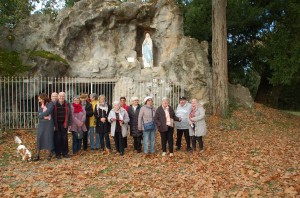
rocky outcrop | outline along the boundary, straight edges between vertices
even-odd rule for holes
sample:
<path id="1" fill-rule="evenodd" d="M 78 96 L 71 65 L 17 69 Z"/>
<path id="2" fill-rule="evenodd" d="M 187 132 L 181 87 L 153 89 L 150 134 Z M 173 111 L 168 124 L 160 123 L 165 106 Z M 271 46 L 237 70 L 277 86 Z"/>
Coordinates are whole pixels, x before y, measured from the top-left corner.
<path id="1" fill-rule="evenodd" d="M 27 63 L 34 66 L 34 75 L 60 76 L 65 75 L 77 77 L 116 78 L 124 77 L 136 80 L 150 81 L 154 79 L 160 79 L 174 81 L 181 83 L 189 97 L 196 97 L 209 101 L 209 94 L 211 86 L 211 69 L 207 57 L 208 46 L 206 42 L 199 43 L 197 40 L 183 36 L 183 21 L 182 12 L 173 1 L 161 0 L 145 2 L 133 1 L 122 3 L 115 0 L 81 0 L 70 9 L 61 10 L 55 21 L 44 15 L 35 15 L 19 24 L 13 32 L 4 29 L 1 37 L 1 45 L 8 49 L 19 51 L 30 50 L 44 50 L 57 55 L 67 61 L 68 65 L 60 65 L 54 64 L 55 60 L 47 61 L 43 58 L 28 58 Z M 150 33 L 153 43 L 154 68 L 143 69 L 142 60 L 142 43 L 146 33 Z M 9 35 L 13 35 L 15 39 L 12 44 L 5 38 Z"/>
<path id="2" fill-rule="evenodd" d="M 247 108 L 253 108 L 254 106 L 254 101 L 248 88 L 245 87 L 239 84 L 238 85 L 228 84 L 228 88 L 229 98 L 232 103 L 237 103 L 234 105 L 238 105 Z"/>

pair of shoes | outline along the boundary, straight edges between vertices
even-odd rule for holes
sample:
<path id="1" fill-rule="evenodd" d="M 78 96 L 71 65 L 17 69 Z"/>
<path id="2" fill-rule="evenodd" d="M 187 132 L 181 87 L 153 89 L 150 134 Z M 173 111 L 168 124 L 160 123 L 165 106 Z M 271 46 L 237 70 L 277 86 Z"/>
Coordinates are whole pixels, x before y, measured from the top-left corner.
<path id="1" fill-rule="evenodd" d="M 124 152 L 120 152 L 120 156 L 123 156 L 124 154 Z"/>
<path id="2" fill-rule="evenodd" d="M 35 156 L 36 157 L 32 160 L 35 161 L 39 161 L 40 159 L 39 155 Z"/>
<path id="3" fill-rule="evenodd" d="M 175 155 L 172 153 L 170 153 L 169 156 L 172 157 Z"/>
<path id="4" fill-rule="evenodd" d="M 162 156 L 166 156 L 166 152 L 162 152 Z"/>
<path id="5" fill-rule="evenodd" d="M 68 154 L 63 155 L 64 158 L 70 158 L 70 155 Z"/>
<path id="6" fill-rule="evenodd" d="M 141 153 L 141 150 L 137 150 L 137 153 Z"/>

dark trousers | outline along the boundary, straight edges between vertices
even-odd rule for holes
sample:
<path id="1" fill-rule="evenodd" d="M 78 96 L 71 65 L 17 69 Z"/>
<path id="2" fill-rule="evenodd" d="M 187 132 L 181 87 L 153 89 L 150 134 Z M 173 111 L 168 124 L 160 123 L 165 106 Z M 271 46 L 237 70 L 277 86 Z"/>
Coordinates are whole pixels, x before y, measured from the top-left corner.
<path id="1" fill-rule="evenodd" d="M 83 140 L 82 138 L 83 144 L 83 149 L 86 150 L 87 150 L 88 144 L 88 132 L 89 131 L 83 133 Z"/>
<path id="2" fill-rule="evenodd" d="M 58 126 L 57 131 L 54 132 L 54 136 L 55 140 L 54 144 L 55 146 L 55 150 L 56 156 L 65 155 L 67 155 L 69 151 L 68 148 L 68 132 L 67 134 L 68 129 L 63 126 L 65 124 L 61 123 L 58 123 Z"/>
<path id="3" fill-rule="evenodd" d="M 55 135 L 53 135 L 53 147 L 51 151 L 51 152 L 54 156 L 55 152 Z M 55 134 L 55 130 L 54 133 L 52 134 Z"/>
<path id="4" fill-rule="evenodd" d="M 120 152 L 121 154 L 124 153 L 124 138 L 122 136 L 122 132 L 115 132 L 114 140 L 115 142 L 117 152 Z"/>
<path id="5" fill-rule="evenodd" d="M 162 132 L 160 132 L 161 137 L 161 141 L 162 147 L 163 152 L 166 152 L 166 145 L 168 141 L 169 148 L 169 152 L 172 153 L 173 153 L 173 136 L 174 128 L 172 127 L 168 127 L 168 131 Z"/>
<path id="6" fill-rule="evenodd" d="M 107 149 L 111 149 L 109 134 L 107 133 L 101 133 L 100 131 L 99 135 L 100 139 L 100 147 L 103 151 L 104 149 L 104 138 L 105 140 L 105 144 Z"/>
<path id="7" fill-rule="evenodd" d="M 196 141 L 198 141 L 199 146 L 200 150 L 203 150 L 203 143 L 202 136 L 198 137 L 194 136 L 191 136 L 192 142 L 192 146 L 195 151 L 196 147 Z"/>
<path id="8" fill-rule="evenodd" d="M 134 143 L 134 149 L 139 152 L 141 152 L 141 146 L 142 136 L 138 136 L 140 137 L 133 137 Z"/>
<path id="9" fill-rule="evenodd" d="M 127 148 L 127 137 L 125 137 L 123 138 L 124 144 L 124 148 Z"/>
<path id="10" fill-rule="evenodd" d="M 78 139 L 77 135 L 78 136 L 77 132 L 72 132 L 72 148 L 73 154 L 76 154 L 80 149 L 81 151 L 82 139 Z"/>
<path id="11" fill-rule="evenodd" d="M 181 147 L 181 146 L 182 137 L 183 133 L 186 141 L 187 146 L 187 150 L 189 150 L 191 148 L 190 143 L 189 129 L 177 129 L 177 136 L 176 145 L 179 150 Z"/>

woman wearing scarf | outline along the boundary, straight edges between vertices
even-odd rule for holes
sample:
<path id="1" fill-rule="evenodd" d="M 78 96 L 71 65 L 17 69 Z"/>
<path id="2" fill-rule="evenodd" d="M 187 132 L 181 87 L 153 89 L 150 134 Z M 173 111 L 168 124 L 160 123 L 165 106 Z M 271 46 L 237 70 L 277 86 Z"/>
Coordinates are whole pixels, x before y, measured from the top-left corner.
<path id="1" fill-rule="evenodd" d="M 163 149 L 162 156 L 166 156 L 166 149 L 167 141 L 169 146 L 170 157 L 174 156 L 173 151 L 173 145 L 174 139 L 173 141 L 174 125 L 174 121 L 181 121 L 181 118 L 177 117 L 173 109 L 169 104 L 169 99 L 167 98 L 163 98 L 162 100 L 162 104 L 161 106 L 157 108 L 157 110 L 155 114 L 155 122 L 159 132 L 160 132 L 161 137 L 162 151 Z"/>
<path id="2" fill-rule="evenodd" d="M 191 107 L 192 106 L 189 116 L 189 121 L 190 125 L 189 130 L 189 134 L 192 140 L 192 143 L 193 151 L 197 150 L 196 149 L 196 140 L 199 144 L 199 154 L 203 149 L 203 143 L 202 136 L 205 136 L 206 134 L 206 129 L 205 114 L 205 110 L 201 104 L 198 105 L 196 99 L 192 99 Z"/>
<path id="3" fill-rule="evenodd" d="M 100 95 L 98 99 L 99 99 L 97 104 L 95 107 L 94 114 L 96 122 L 96 133 L 99 134 L 100 140 L 100 147 L 103 152 L 104 152 L 104 138 L 107 152 L 109 153 L 111 149 L 110 141 L 108 132 L 109 132 L 110 127 L 110 123 L 108 121 L 108 117 L 109 113 L 111 110 L 111 106 L 106 103 L 104 95 Z"/>
<path id="4" fill-rule="evenodd" d="M 113 107 L 114 107 L 110 112 L 108 118 L 108 120 L 111 124 L 111 136 L 115 137 L 114 138 L 117 152 L 120 152 L 121 157 L 123 154 L 124 156 L 124 137 L 128 136 L 127 135 L 127 124 L 129 121 L 129 117 L 127 111 L 123 108 L 120 105 L 119 101 L 114 101 L 113 103 Z"/>
<path id="5" fill-rule="evenodd" d="M 72 140 L 73 144 L 72 146 L 73 154 L 77 154 L 80 149 L 81 149 L 82 141 L 83 136 L 81 136 L 81 133 L 87 133 L 87 129 L 85 124 L 86 118 L 86 114 L 85 110 L 80 103 L 80 98 L 79 96 L 75 96 L 73 100 L 73 102 L 71 106 L 71 113 L 72 123 L 70 131 L 72 132 Z"/>

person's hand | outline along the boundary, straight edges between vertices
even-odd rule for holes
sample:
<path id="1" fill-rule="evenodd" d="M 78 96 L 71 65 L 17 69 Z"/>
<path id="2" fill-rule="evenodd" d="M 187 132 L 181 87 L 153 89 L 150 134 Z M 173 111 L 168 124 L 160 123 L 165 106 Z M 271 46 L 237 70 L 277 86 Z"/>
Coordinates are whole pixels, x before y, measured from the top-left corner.
<path id="1" fill-rule="evenodd" d="M 124 120 L 120 120 L 119 122 L 122 127 L 123 121 Z"/>
<path id="2" fill-rule="evenodd" d="M 112 121 L 113 121 L 117 120 L 114 118 L 109 119 Z"/>
<path id="3" fill-rule="evenodd" d="M 100 120 L 103 124 L 104 122 L 105 124 L 106 120 L 105 118 L 101 118 Z"/>

